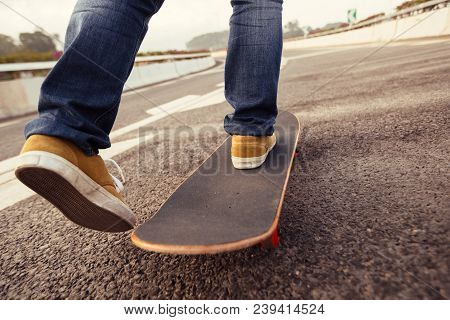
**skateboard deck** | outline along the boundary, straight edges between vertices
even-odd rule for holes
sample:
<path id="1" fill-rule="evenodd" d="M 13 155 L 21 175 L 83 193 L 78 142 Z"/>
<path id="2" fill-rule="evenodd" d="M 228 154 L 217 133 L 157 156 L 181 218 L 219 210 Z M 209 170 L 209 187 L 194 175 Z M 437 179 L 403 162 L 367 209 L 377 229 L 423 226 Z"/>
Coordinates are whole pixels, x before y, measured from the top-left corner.
<path id="1" fill-rule="evenodd" d="M 278 115 L 275 131 L 277 143 L 261 167 L 248 170 L 238 170 L 233 167 L 230 154 L 231 138 L 227 139 L 194 173 L 182 183 L 161 207 L 156 214 L 136 229 L 131 236 L 132 243 L 143 250 L 165 253 L 180 254 L 210 254 L 238 250 L 260 244 L 264 247 L 276 247 L 279 241 L 278 222 L 290 172 L 294 161 L 299 134 L 299 122 L 293 114 L 282 110 Z"/>

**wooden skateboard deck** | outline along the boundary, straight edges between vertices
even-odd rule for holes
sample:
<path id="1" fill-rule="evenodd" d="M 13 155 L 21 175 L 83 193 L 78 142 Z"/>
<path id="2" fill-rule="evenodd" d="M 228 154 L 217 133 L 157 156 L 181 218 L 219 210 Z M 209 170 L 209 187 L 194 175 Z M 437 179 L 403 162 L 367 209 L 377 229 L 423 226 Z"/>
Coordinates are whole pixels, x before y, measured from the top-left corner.
<path id="1" fill-rule="evenodd" d="M 249 170 L 238 170 L 233 167 L 230 156 L 231 138 L 229 138 L 188 178 L 176 190 L 161 207 L 155 215 L 133 231 L 131 238 L 134 245 L 145 250 L 164 253 L 183 254 L 211 254 L 242 249 L 259 244 L 270 247 L 278 246 L 278 221 L 289 176 L 295 156 L 299 133 L 299 123 L 296 117 L 289 112 L 281 111 L 274 129 L 277 136 L 277 143 L 261 167 Z"/>

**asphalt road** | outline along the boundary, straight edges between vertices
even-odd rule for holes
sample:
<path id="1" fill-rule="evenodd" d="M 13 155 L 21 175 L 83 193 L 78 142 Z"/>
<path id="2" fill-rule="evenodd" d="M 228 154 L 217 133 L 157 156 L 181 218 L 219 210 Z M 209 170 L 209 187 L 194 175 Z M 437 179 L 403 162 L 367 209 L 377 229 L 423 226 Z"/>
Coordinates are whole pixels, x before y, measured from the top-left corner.
<path id="1" fill-rule="evenodd" d="M 286 57 L 291 57 L 283 70 L 280 84 L 279 107 L 297 114 L 302 124 L 299 162 L 289 183 L 281 219 L 282 242 L 278 249 L 265 251 L 255 248 L 212 256 L 174 256 L 145 252 L 133 247 L 129 240 L 130 234 L 105 234 L 78 228 L 44 200 L 34 196 L 0 211 L 0 297 L 10 299 L 99 299 L 110 298 L 133 299 L 236 299 L 446 299 L 450 296 L 449 267 L 450 185 L 449 180 L 450 42 L 449 38 L 430 41 L 399 42 L 379 50 L 376 46 L 366 46 L 284 52 Z M 174 114 L 150 125 L 147 132 L 163 129 L 157 137 L 141 140 L 142 144 L 115 157 L 127 175 L 125 198 L 141 222 L 153 215 L 168 196 L 226 137 L 221 128 L 222 118 L 230 109 L 225 102 L 207 107 Z M 124 96 L 115 130 L 150 116 L 144 111 L 153 106 L 148 98 L 159 105 L 187 95 L 202 95 L 217 89 L 223 79 L 222 65 L 215 69 Z M 30 117 L 24 117 L 9 125 L 0 126 L 1 160 L 14 156 L 20 148 L 22 126 Z M 136 137 L 137 131 L 113 139 L 119 141 Z"/>

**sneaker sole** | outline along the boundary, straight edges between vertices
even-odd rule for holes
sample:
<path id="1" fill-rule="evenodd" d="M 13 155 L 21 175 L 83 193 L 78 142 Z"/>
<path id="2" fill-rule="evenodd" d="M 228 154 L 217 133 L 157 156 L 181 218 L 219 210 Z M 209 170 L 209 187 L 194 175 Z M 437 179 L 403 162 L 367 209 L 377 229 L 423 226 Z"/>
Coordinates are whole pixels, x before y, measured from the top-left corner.
<path id="1" fill-rule="evenodd" d="M 77 167 L 63 158 L 48 152 L 32 151 L 20 155 L 15 172 L 16 177 L 28 187 L 57 207 L 68 219 L 81 226 L 98 231 L 111 232 L 121 232 L 131 230 L 136 222 L 133 212 L 122 202 L 99 185 Z"/>
<path id="2" fill-rule="evenodd" d="M 231 157 L 233 166 L 237 169 L 253 169 L 258 167 L 262 165 L 265 161 L 268 155 L 276 145 L 276 140 L 273 145 L 268 149 L 266 153 L 261 156 L 255 157 L 246 158 L 238 157 Z"/>

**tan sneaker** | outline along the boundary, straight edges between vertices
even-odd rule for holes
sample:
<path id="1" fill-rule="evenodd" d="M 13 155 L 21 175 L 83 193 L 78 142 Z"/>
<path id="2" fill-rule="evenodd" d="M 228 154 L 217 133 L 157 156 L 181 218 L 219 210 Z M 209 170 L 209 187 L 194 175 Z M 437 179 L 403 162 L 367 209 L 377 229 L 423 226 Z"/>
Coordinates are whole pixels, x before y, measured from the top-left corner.
<path id="1" fill-rule="evenodd" d="M 136 221 L 134 214 L 131 210 L 123 201 L 119 192 L 124 188 L 118 179 L 110 175 L 101 156 L 87 156 L 75 145 L 68 141 L 55 137 L 40 135 L 32 135 L 27 140 L 22 149 L 15 172 L 16 177 L 23 183 L 57 207 L 67 218 L 80 225 L 88 228 L 101 231 L 114 232 L 126 231 L 132 229 Z"/>
<path id="2" fill-rule="evenodd" d="M 274 133 L 272 136 L 247 136 L 233 135 L 232 140 L 231 155 L 233 166 L 238 169 L 251 169 L 256 168 L 262 165 L 266 159 L 269 153 L 274 147 L 276 144 L 276 137 Z"/>

